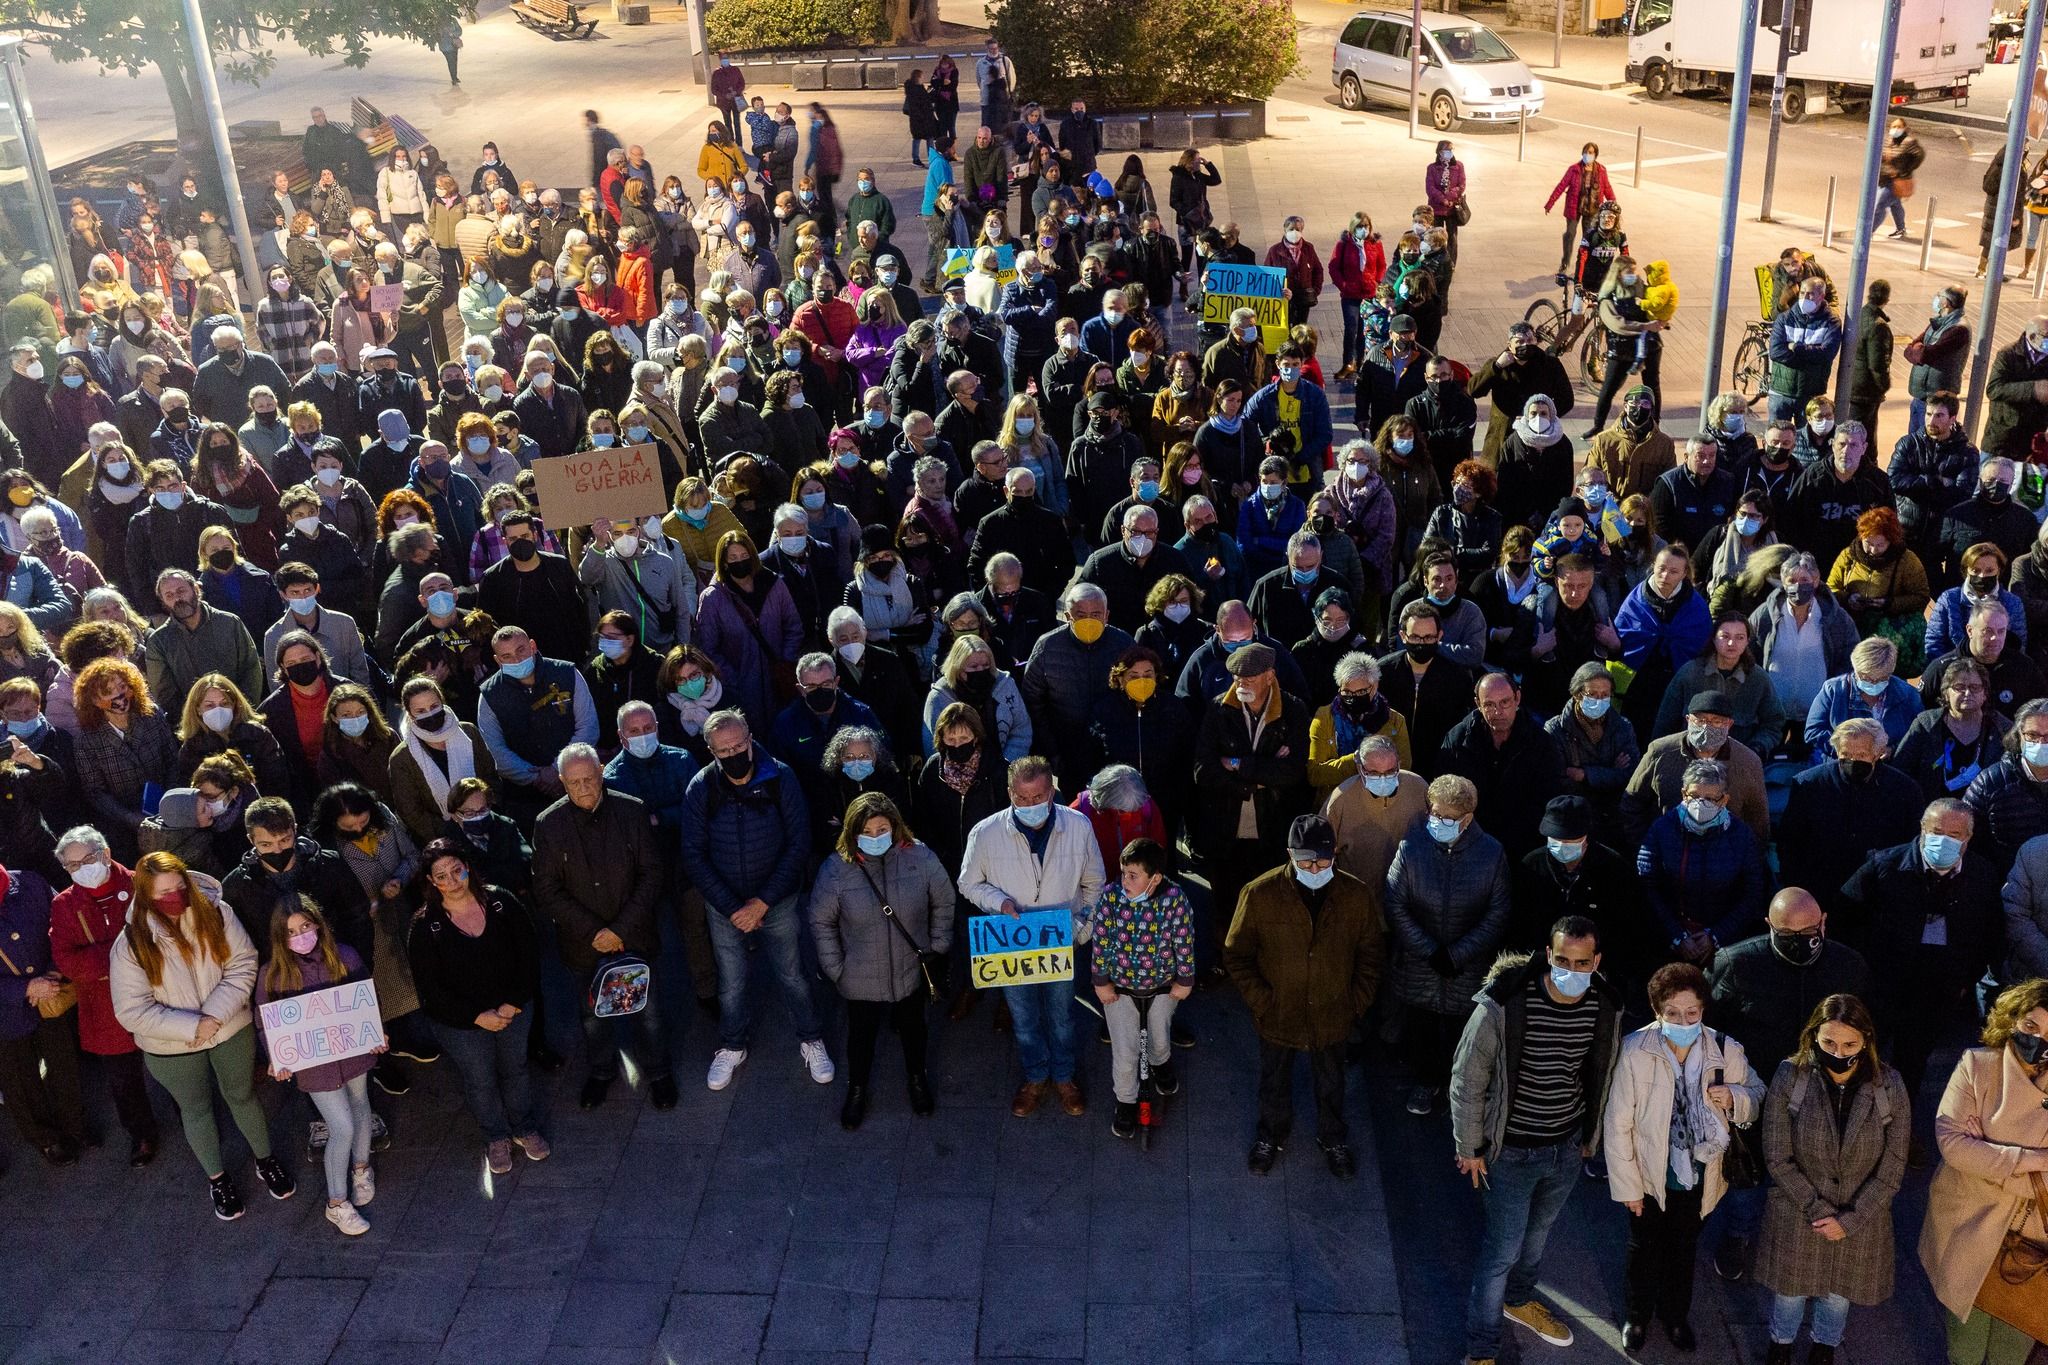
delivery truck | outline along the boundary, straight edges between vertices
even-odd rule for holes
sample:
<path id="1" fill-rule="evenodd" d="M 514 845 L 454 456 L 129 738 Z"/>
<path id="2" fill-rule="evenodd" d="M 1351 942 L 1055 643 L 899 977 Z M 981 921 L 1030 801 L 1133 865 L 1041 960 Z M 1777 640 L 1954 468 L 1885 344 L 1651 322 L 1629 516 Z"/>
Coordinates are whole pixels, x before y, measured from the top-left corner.
<path id="1" fill-rule="evenodd" d="M 1630 13 L 1627 76 L 1655 100 L 1686 90 L 1728 95 L 1736 66 L 1739 25 L 1729 23 L 1739 12 L 1738 0 L 1636 0 Z M 1876 70 L 1878 39 L 1886 0 L 1797 0 L 1795 10 L 1805 19 L 1803 49 L 1789 59 L 1783 114 L 1791 122 L 1827 109 L 1867 107 Z M 1971 78 L 1987 62 L 1993 0 L 1903 0 L 1891 100 L 1894 106 L 1966 99 Z M 1754 56 L 1754 90 L 1767 95 L 1774 81 L 1783 0 L 1764 0 Z"/>

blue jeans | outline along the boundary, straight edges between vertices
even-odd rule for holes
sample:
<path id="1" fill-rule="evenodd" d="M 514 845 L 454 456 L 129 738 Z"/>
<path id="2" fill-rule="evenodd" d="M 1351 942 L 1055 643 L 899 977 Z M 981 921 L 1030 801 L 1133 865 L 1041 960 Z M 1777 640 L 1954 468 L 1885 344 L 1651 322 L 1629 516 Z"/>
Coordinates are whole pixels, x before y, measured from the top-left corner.
<path id="1" fill-rule="evenodd" d="M 527 1059 L 531 1012 L 522 1012 L 504 1029 L 494 1033 L 478 1028 L 452 1028 L 435 1020 L 434 1029 L 444 1051 L 451 1056 L 462 1079 L 467 1103 L 488 1143 L 539 1132 L 540 1110 Z"/>
<path id="2" fill-rule="evenodd" d="M 1792 396 L 1771 392 L 1768 396 L 1768 415 L 1771 420 L 1785 419 L 1801 423 L 1804 419 L 1804 402 Z"/>
<path id="3" fill-rule="evenodd" d="M 823 1037 L 809 985 L 803 972 L 798 939 L 803 929 L 795 895 L 775 903 L 751 935 L 736 928 L 726 914 L 706 906 L 707 925 L 718 967 L 721 1049 L 746 1050 L 753 1020 L 748 997 L 748 976 L 752 949 L 758 947 L 766 951 L 801 1041 L 816 1041 Z"/>
<path id="4" fill-rule="evenodd" d="M 369 1075 L 365 1073 L 332 1090 L 312 1093 L 308 1096 L 328 1127 L 328 1141 L 323 1151 L 327 1197 L 330 1202 L 348 1199 L 350 1165 L 368 1165 L 372 1133 L 371 1114 L 367 1091 Z"/>
<path id="5" fill-rule="evenodd" d="M 1774 1294 L 1769 1330 L 1772 1343 L 1789 1345 L 1795 1341 L 1806 1312 L 1808 1303 L 1812 1304 L 1811 1339 L 1815 1345 L 1839 1346 L 1843 1340 L 1850 1303 L 1846 1297 L 1832 1294 L 1808 1297 Z"/>
<path id="6" fill-rule="evenodd" d="M 580 1013 L 590 1079 L 608 1081 L 616 1079 L 621 1051 L 637 1047 L 636 1058 L 648 1080 L 667 1079 L 672 1075 L 672 1062 L 660 1015 L 657 988 L 648 990 L 645 1007 L 639 1013 L 618 1018 L 601 1018 L 592 1014 L 586 992 Z"/>
<path id="7" fill-rule="evenodd" d="M 1550 1232 L 1581 1176 L 1579 1145 L 1570 1139 L 1544 1147 L 1505 1147 L 1488 1162 L 1488 1188 L 1484 1196 L 1485 1232 L 1467 1304 L 1467 1355 L 1474 1359 L 1492 1359 L 1500 1356 L 1503 1306 L 1531 1301 Z"/>
<path id="8" fill-rule="evenodd" d="M 1074 1028 L 1071 1007 L 1074 982 L 1066 981 L 1036 985 L 1003 987 L 1010 1010 L 1020 1064 L 1026 1083 L 1071 1082 L 1075 1076 Z"/>
<path id="9" fill-rule="evenodd" d="M 1907 430 L 1908 435 L 1919 436 L 1925 429 L 1926 399 L 1916 397 L 1909 400 L 1909 412 Z"/>
<path id="10" fill-rule="evenodd" d="M 1873 232 L 1888 213 L 1892 218 L 1895 231 L 1904 233 L 1906 224 L 1904 204 L 1893 192 L 1888 184 L 1881 184 L 1877 192 L 1872 222 Z"/>

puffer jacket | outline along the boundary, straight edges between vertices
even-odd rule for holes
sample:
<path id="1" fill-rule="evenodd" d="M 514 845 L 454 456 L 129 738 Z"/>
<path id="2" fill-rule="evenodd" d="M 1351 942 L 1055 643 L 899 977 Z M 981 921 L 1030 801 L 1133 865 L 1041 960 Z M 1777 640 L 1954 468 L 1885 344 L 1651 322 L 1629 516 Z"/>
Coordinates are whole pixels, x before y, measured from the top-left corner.
<path id="1" fill-rule="evenodd" d="M 2048 973 L 2048 842 L 2037 841 L 2022 847 L 2005 878 L 2001 894 L 2008 956 L 2007 979 L 2016 981 Z"/>
<path id="2" fill-rule="evenodd" d="M 1311 916 L 1289 865 L 1257 877 L 1244 887 L 1224 948 L 1224 964 L 1253 1017 L 1260 1039 L 1277 1046 L 1311 1050 L 1343 1042 L 1376 997 L 1385 958 L 1384 926 L 1371 888 L 1341 870 L 1333 877 L 1320 913 Z"/>
<path id="3" fill-rule="evenodd" d="M 1486 968 L 1504 939 L 1510 916 L 1509 865 L 1499 842 L 1479 828 L 1475 819 L 1449 846 L 1438 843 L 1420 823 L 1402 841 L 1387 872 L 1386 914 L 1396 953 L 1392 983 L 1395 997 L 1403 1003 L 1447 1015 L 1462 1014 L 1485 980 Z M 1455 968 L 1453 975 L 1440 977 L 1428 961 L 1440 946 L 1448 951 Z"/>
<path id="4" fill-rule="evenodd" d="M 1610 1194 L 1617 1203 L 1647 1199 L 1666 1209 L 1671 1129 L 1677 1082 L 1676 1060 L 1654 1021 L 1622 1038 L 1619 1057 L 1610 1080 L 1602 1128 Z M 1742 1044 L 1715 1030 L 1704 1029 L 1694 1046 L 1702 1048 L 1700 1091 L 1693 1100 L 1725 1142 L 1732 1140 L 1729 1126 L 1748 1128 L 1759 1118 L 1767 1086 L 1750 1068 Z M 1702 1197 L 1701 1217 L 1711 1212 L 1727 1189 L 1721 1151 L 1694 1165 Z M 1732 1115 L 1724 1117 L 1707 1102 L 1705 1091 L 1719 1082 L 1730 1091 Z"/>
<path id="5" fill-rule="evenodd" d="M 1092 934 L 1091 914 L 1106 878 L 1100 851 L 1090 819 L 1080 811 L 1053 803 L 1050 818 L 1054 825 L 1042 858 L 1035 855 L 1008 807 L 982 820 L 968 834 L 958 881 L 959 892 L 983 914 L 1000 914 L 1004 900 L 1012 901 L 1020 911 L 1067 908 L 1074 914 L 1074 943 L 1086 943 Z"/>
<path id="6" fill-rule="evenodd" d="M 1107 624 L 1094 644 L 1085 644 L 1069 629 L 1054 629 L 1038 639 L 1018 681 L 1030 717 L 1037 752 L 1054 760 L 1064 775 L 1080 761 L 1094 704 L 1106 687 L 1112 666 L 1133 643 L 1128 632 Z"/>
<path id="7" fill-rule="evenodd" d="M 923 985 L 917 952 L 883 913 L 884 902 L 920 950 L 943 955 L 951 948 L 956 891 L 939 858 L 920 841 L 896 845 L 878 860 L 857 853 L 852 861 L 836 852 L 828 854 L 818 872 L 809 903 L 809 916 L 821 970 L 848 1000 L 895 1002 L 907 998 Z"/>
<path id="8" fill-rule="evenodd" d="M 1193 771 L 1199 800 L 1195 819 L 1204 836 L 1222 845 L 1234 841 L 1244 800 L 1252 800 L 1261 837 L 1275 842 L 1286 833 L 1290 820 L 1314 798 L 1307 785 L 1310 716 L 1305 702 L 1281 690 L 1275 681 L 1256 746 L 1234 685 L 1213 700 L 1201 718 L 1196 740 Z"/>
<path id="9" fill-rule="evenodd" d="M 729 916 L 755 896 L 772 906 L 796 893 L 809 857 L 809 818 L 797 777 L 756 742 L 753 747 L 754 772 L 745 786 L 734 787 L 717 764 L 708 765 L 692 778 L 685 794 L 682 816 L 682 860 L 684 871 L 703 894 L 707 907 Z"/>
<path id="10" fill-rule="evenodd" d="M 1497 958 L 1472 997 L 1478 1008 L 1467 1021 L 1454 1058 L 1449 1094 L 1456 1152 L 1460 1157 L 1496 1158 L 1502 1149 L 1513 1090 L 1512 1078 L 1519 1066 L 1525 1029 L 1526 996 L 1532 980 L 1548 970 L 1544 957 L 1513 952 Z M 1596 1152 L 1603 1131 L 1604 1111 L 1619 1054 L 1622 1022 L 1620 994 L 1604 976 L 1595 973 L 1590 989 L 1599 1004 L 1599 1017 L 1591 1050 L 1581 1074 L 1585 1105 L 1580 1140 Z"/>
<path id="11" fill-rule="evenodd" d="M 220 915 L 229 950 L 227 962 L 215 962 L 195 945 L 189 962 L 175 935 L 159 925 L 151 926 L 163 960 L 162 978 L 153 987 L 136 961 L 126 930 L 117 942 L 110 961 L 110 989 L 116 1018 L 135 1038 L 141 1050 L 152 1055 L 183 1056 L 200 1049 L 194 1036 L 203 1016 L 220 1020 L 221 1027 L 208 1047 L 218 1046 L 251 1025 L 251 1000 L 257 972 L 257 951 L 234 914 L 225 912 Z M 201 884 L 218 903 L 218 891 Z"/>
<path id="12" fill-rule="evenodd" d="M 1660 816 L 1651 824 L 1637 858 L 1637 878 L 1664 941 L 1669 943 L 1699 928 L 1707 928 L 1718 943 L 1733 943 L 1760 924 L 1771 887 L 1758 839 L 1743 822 L 1730 815 L 1724 826 L 1704 834 L 1693 832 L 1675 809 Z"/>
<path id="13" fill-rule="evenodd" d="M 1997 764 L 1976 776 L 1964 797 L 1976 815 L 1979 851 L 1993 857 L 2000 870 L 2010 869 L 2026 841 L 2048 833 L 2048 783 L 2038 782 L 2027 776 L 2016 753 L 2010 753 Z"/>

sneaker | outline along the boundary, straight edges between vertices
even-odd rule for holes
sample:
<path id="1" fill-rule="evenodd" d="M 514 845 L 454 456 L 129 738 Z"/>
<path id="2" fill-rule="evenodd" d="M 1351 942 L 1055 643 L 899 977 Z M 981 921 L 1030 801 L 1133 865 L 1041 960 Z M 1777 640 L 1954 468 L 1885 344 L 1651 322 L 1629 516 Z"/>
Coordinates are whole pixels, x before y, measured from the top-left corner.
<path id="1" fill-rule="evenodd" d="M 325 1209 L 325 1218 L 344 1235 L 353 1237 L 365 1234 L 369 1229 L 368 1223 L 357 1211 L 352 1203 L 345 1201 L 338 1204 L 329 1202 Z"/>
<path id="2" fill-rule="evenodd" d="M 280 1200 L 290 1199 L 296 1192 L 296 1181 L 275 1158 L 258 1158 L 256 1166 L 260 1179 L 273 1199 Z"/>
<path id="3" fill-rule="evenodd" d="M 1521 1304 L 1503 1306 L 1503 1316 L 1524 1326 L 1546 1343 L 1560 1347 L 1570 1346 L 1574 1339 L 1571 1329 L 1553 1314 L 1549 1308 L 1540 1301 L 1533 1299 Z"/>
<path id="4" fill-rule="evenodd" d="M 307 1147 L 309 1160 L 317 1159 L 326 1146 L 329 1139 L 328 1126 L 325 1121 L 316 1119 L 309 1123 Z"/>
<path id="5" fill-rule="evenodd" d="M 492 1140 L 487 1146 L 487 1162 L 490 1173 L 497 1176 L 508 1175 L 513 1168 L 512 1145 L 509 1139 Z"/>
<path id="6" fill-rule="evenodd" d="M 222 1221 L 233 1221 L 242 1217 L 246 1210 L 235 1184 L 232 1175 L 225 1172 L 209 1181 L 212 1201 L 216 1217 Z"/>
<path id="7" fill-rule="evenodd" d="M 1129 1103 L 1117 1101 L 1110 1127 L 1112 1134 L 1121 1139 L 1128 1139 L 1134 1137 L 1138 1130 L 1138 1107 L 1135 1102 Z"/>
<path id="8" fill-rule="evenodd" d="M 551 1146 L 545 1138 L 536 1131 L 528 1134 L 515 1136 L 512 1140 L 520 1149 L 530 1162 L 538 1162 L 546 1160 L 551 1154 Z"/>
<path id="9" fill-rule="evenodd" d="M 828 1051 L 821 1039 L 800 1043 L 799 1049 L 801 1058 L 808 1070 L 810 1078 L 816 1083 L 822 1085 L 831 1084 L 835 1078 L 836 1072 Z"/>
<path id="10" fill-rule="evenodd" d="M 1154 1065 L 1151 1069 L 1151 1078 L 1156 1092 L 1163 1097 L 1173 1096 L 1179 1092 L 1180 1084 L 1174 1063 L 1170 1060 Z"/>
<path id="11" fill-rule="evenodd" d="M 1355 1155 L 1347 1144 L 1340 1142 L 1318 1142 L 1324 1153 L 1329 1169 L 1335 1178 L 1346 1180 L 1356 1177 L 1357 1163 Z"/>
<path id="12" fill-rule="evenodd" d="M 737 1069 L 747 1058 L 747 1050 L 719 1048 L 714 1055 L 707 1074 L 707 1087 L 714 1091 L 721 1091 L 729 1086 Z"/>
<path id="13" fill-rule="evenodd" d="M 382 1117 L 373 1110 L 371 1118 L 371 1151 L 375 1153 L 387 1150 L 391 1143 L 390 1133 Z"/>
<path id="14" fill-rule="evenodd" d="M 1731 1236 L 1723 1238 L 1714 1251 L 1713 1264 L 1716 1274 L 1728 1282 L 1739 1282 L 1748 1274 L 1750 1260 L 1750 1244 L 1746 1238 Z"/>
<path id="15" fill-rule="evenodd" d="M 1413 1115 L 1426 1116 L 1432 1112 L 1435 1100 L 1435 1091 L 1430 1087 L 1417 1085 L 1411 1088 L 1405 1104 L 1406 1111 Z"/>
<path id="16" fill-rule="evenodd" d="M 356 1207 L 364 1207 L 373 1202 L 376 1191 L 375 1177 L 371 1167 L 361 1166 L 352 1168 L 350 1179 L 350 1189 L 349 1202 Z"/>

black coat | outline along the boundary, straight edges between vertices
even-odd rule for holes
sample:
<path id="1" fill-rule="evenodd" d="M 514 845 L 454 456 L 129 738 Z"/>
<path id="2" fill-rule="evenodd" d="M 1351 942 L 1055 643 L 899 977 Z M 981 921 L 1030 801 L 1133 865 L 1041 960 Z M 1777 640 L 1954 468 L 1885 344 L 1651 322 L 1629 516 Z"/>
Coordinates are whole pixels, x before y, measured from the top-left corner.
<path id="1" fill-rule="evenodd" d="M 1798 1039 L 1815 1007 L 1831 994 L 1846 993 L 1871 1001 L 1873 980 L 1867 960 L 1851 946 L 1832 939 L 1825 943 L 1818 961 L 1807 967 L 1794 967 L 1775 952 L 1768 931 L 1719 949 L 1708 971 L 1710 994 L 1707 1023 L 1742 1042 L 1755 1075 L 1772 1071 L 1797 1049 Z"/>
<path id="2" fill-rule="evenodd" d="M 1186 809 L 1193 758 L 1194 725 L 1188 710 L 1161 690 L 1141 709 L 1118 690 L 1105 690 L 1094 702 L 1089 727 L 1091 772 L 1111 764 L 1126 764 L 1137 769 L 1164 813 Z"/>
<path id="3" fill-rule="evenodd" d="M 1346 580 L 1325 566 L 1319 567 L 1314 582 L 1304 590 L 1291 581 L 1292 568 L 1284 565 L 1260 577 L 1253 586 L 1247 604 L 1257 622 L 1259 631 L 1276 639 L 1291 643 L 1314 635 L 1317 628 L 1312 606 L 1322 592 L 1333 587 L 1350 591 Z"/>
<path id="4" fill-rule="evenodd" d="M 1838 761 L 1830 759 L 1798 773 L 1790 782 L 1786 804 L 1777 824 L 1776 838 L 1783 884 L 1808 889 L 1831 916 L 1840 916 L 1833 929 L 1845 942 L 1860 944 L 1862 939 L 1844 912 L 1841 886 L 1872 851 L 1915 839 L 1924 802 L 1918 782 L 1889 763 L 1880 763 L 1867 782 L 1851 781 Z"/>
<path id="5" fill-rule="evenodd" d="M 2000 763 L 1980 774 L 1970 785 L 1965 798 L 1976 814 L 1977 824 L 1972 846 L 1992 860 L 2001 873 L 2010 868 L 2021 846 L 2029 839 L 2048 833 L 2048 784 L 2033 781 L 2022 770 L 2020 757 L 2010 753 Z"/>
<path id="6" fill-rule="evenodd" d="M 1145 622 L 1145 600 L 1152 587 L 1169 575 L 1189 576 L 1191 571 L 1179 551 L 1162 537 L 1143 564 L 1138 563 L 1119 541 L 1108 543 L 1090 555 L 1075 580 L 1099 586 L 1107 593 L 1111 626 L 1129 633 L 1137 631 Z"/>
<path id="7" fill-rule="evenodd" d="M 1497 745 L 1482 716 L 1474 709 L 1447 732 L 1441 750 L 1441 772 L 1462 776 L 1473 782 L 1478 792 L 1477 824 L 1501 843 L 1511 861 L 1544 844 L 1538 829 L 1547 802 L 1564 789 L 1563 758 L 1557 743 L 1526 710 L 1518 711 L 1505 742 Z"/>
<path id="8" fill-rule="evenodd" d="M 1569 870 L 1541 846 L 1514 860 L 1510 873 L 1514 906 L 1503 950 L 1537 952 L 1548 945 L 1553 925 L 1567 915 L 1589 918 L 1599 927 L 1603 971 L 1611 978 L 1626 982 L 1630 990 L 1642 983 L 1656 946 L 1649 916 L 1642 910 L 1633 869 L 1616 851 L 1593 839 L 1576 865 Z"/>
<path id="9" fill-rule="evenodd" d="M 243 855 L 241 862 L 222 879 L 222 895 L 257 949 L 259 963 L 270 957 L 272 916 L 283 896 L 292 891 L 312 898 L 326 917 L 338 941 L 354 949 L 365 964 L 374 960 L 374 937 L 369 902 L 361 886 L 339 853 L 324 849 L 302 834 L 296 841 L 297 862 L 287 876 L 275 875 L 253 850 Z"/>
<path id="10" fill-rule="evenodd" d="M 1027 502 L 1011 502 L 985 517 L 976 531 L 967 566 L 970 581 L 983 581 L 985 564 L 996 554 L 1006 551 L 1016 555 L 1023 565 L 1022 583 L 1050 595 L 1062 591 L 1075 566 L 1072 544 L 1061 517 L 1035 500 Z"/>
<path id="11" fill-rule="evenodd" d="M 1431 779 L 1445 771 L 1441 749 L 1448 733 L 1470 712 L 1473 704 L 1473 675 L 1467 670 L 1440 657 L 1430 665 L 1418 686 L 1404 651 L 1397 650 L 1380 658 L 1381 675 L 1380 692 L 1394 708 L 1410 720 L 1411 746 L 1416 771 Z"/>
<path id="12" fill-rule="evenodd" d="M 973 594 L 976 604 L 992 625 L 996 639 L 989 642 L 998 650 L 998 665 L 1007 668 L 1020 665 L 1029 658 L 1039 638 L 1056 627 L 1054 599 L 1051 594 L 1022 585 L 1009 603 L 1000 602 L 992 587 L 984 586 Z"/>
<path id="13" fill-rule="evenodd" d="M 1292 818 L 1308 802 L 1307 771 L 1309 716 L 1304 701 L 1283 692 L 1278 694 L 1279 715 L 1268 720 L 1254 746 L 1246 716 L 1234 693 L 1209 709 L 1202 719 L 1195 748 L 1194 777 L 1197 796 L 1192 816 L 1208 845 L 1207 851 L 1219 854 L 1237 841 L 1241 806 L 1248 797 L 1254 804 L 1260 841 L 1277 850 L 1284 840 Z"/>
<path id="14" fill-rule="evenodd" d="M 1873 1002 L 1885 1031 L 1896 1029 L 1903 1010 L 1919 1005 L 1945 1017 L 1960 990 L 2003 956 L 2004 928 L 2000 875 L 1989 861 L 1966 848 L 1960 867 L 1948 877 L 1937 875 L 1924 863 L 1917 838 L 1872 852 L 1841 889 L 1844 901 L 1853 910 L 1860 941 L 1878 983 L 1879 998 Z M 1946 932 L 1946 948 L 1925 946 L 1922 941 L 1930 917 L 1939 914 Z"/>

